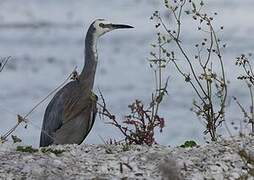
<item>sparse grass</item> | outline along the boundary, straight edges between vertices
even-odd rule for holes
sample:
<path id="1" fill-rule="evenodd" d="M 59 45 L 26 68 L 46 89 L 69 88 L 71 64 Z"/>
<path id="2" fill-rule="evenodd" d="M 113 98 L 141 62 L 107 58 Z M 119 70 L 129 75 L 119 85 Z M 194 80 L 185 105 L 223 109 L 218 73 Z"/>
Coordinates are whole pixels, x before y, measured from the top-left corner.
<path id="1" fill-rule="evenodd" d="M 39 149 L 34 148 L 31 146 L 17 146 L 16 151 L 21 152 L 32 153 L 39 152 Z M 41 152 L 46 154 L 51 153 L 52 153 L 58 156 L 62 154 L 64 151 L 65 153 L 65 150 L 55 149 L 50 148 L 46 147 L 48 148 L 41 148 L 40 150 Z"/>
<path id="2" fill-rule="evenodd" d="M 197 145 L 197 143 L 195 141 L 191 140 L 187 141 L 185 141 L 185 143 L 181 145 L 180 146 L 180 147 L 185 148 L 190 148 L 198 146 Z"/>
<path id="3" fill-rule="evenodd" d="M 31 146 L 17 146 L 16 151 L 20 152 L 33 153 L 38 152 L 38 149 L 36 149 Z"/>
<path id="4" fill-rule="evenodd" d="M 58 156 L 62 154 L 64 151 L 65 153 L 65 150 L 55 149 L 50 148 L 46 147 L 47 148 L 42 148 L 40 149 L 42 153 L 47 153 L 45 154 L 50 153 L 52 153 Z"/>

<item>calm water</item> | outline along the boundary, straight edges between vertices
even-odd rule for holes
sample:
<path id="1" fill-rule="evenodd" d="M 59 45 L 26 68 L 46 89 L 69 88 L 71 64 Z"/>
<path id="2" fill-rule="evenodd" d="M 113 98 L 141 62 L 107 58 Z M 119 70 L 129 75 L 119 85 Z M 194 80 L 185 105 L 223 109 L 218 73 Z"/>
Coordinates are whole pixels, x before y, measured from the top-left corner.
<path id="1" fill-rule="evenodd" d="M 99 60 L 95 85 L 95 93 L 100 88 L 106 98 L 109 107 L 121 118 L 128 112 L 127 105 L 137 98 L 148 103 L 153 86 L 153 77 L 146 60 L 150 50 L 149 44 L 154 40 L 155 31 L 149 18 L 153 11 L 159 8 L 159 1 L 131 0 L 126 2 L 109 0 L 105 1 L 96 0 L 92 1 L 78 1 L 60 0 L 56 1 L 44 0 L 28 0 L 24 1 L 12 0 L 0 0 L 0 57 L 11 55 L 13 58 L 0 76 L 0 106 L 1 122 L 0 131 L 1 135 L 16 122 L 16 114 L 25 114 L 39 101 L 67 77 L 76 65 L 81 69 L 83 65 L 84 36 L 89 24 L 96 18 L 104 18 L 114 22 L 127 23 L 136 27 L 132 30 L 122 30 L 105 35 L 100 41 L 98 46 Z M 252 9 L 254 2 L 250 0 L 211 0 L 207 9 L 211 12 L 218 12 L 216 24 L 225 26 L 224 32 L 220 34 L 226 42 L 228 47 L 224 52 L 224 60 L 228 77 L 231 82 L 229 96 L 236 95 L 241 98 L 241 102 L 248 102 L 246 90 L 240 82 L 235 80 L 238 69 L 234 65 L 234 58 L 242 53 L 254 52 L 254 28 L 253 21 L 254 13 Z M 177 145 L 188 139 L 194 139 L 201 142 L 203 128 L 193 113 L 189 111 L 193 97 L 193 92 L 177 75 L 170 66 L 166 75 L 170 75 L 169 94 L 161 109 L 161 113 L 167 121 L 164 133 L 158 135 L 158 142 L 165 145 Z M 28 118 L 32 121 L 28 125 L 28 129 L 20 128 L 14 133 L 23 139 L 24 143 L 37 146 L 39 138 L 43 114 L 50 98 Z M 97 117 L 96 124 L 85 143 L 103 143 L 101 138 L 106 140 L 111 137 L 118 137 L 118 132 Z M 187 48 L 197 40 L 198 36 L 192 33 L 188 25 L 190 21 L 186 19 L 187 26 L 183 30 L 185 40 Z M 227 119 L 237 121 L 242 117 L 236 106 L 232 103 L 228 108 Z"/>

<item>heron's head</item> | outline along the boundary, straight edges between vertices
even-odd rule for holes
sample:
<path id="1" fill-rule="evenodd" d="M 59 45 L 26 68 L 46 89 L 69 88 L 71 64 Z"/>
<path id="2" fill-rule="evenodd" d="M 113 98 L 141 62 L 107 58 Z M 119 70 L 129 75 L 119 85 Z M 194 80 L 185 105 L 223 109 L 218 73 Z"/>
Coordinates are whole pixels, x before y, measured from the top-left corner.
<path id="1" fill-rule="evenodd" d="M 133 28 L 133 27 L 129 25 L 119 24 L 114 24 L 104 19 L 98 19 L 94 21 L 91 26 L 93 29 L 94 35 L 97 37 L 99 37 L 106 33 L 116 29 L 122 29 L 129 28 Z"/>

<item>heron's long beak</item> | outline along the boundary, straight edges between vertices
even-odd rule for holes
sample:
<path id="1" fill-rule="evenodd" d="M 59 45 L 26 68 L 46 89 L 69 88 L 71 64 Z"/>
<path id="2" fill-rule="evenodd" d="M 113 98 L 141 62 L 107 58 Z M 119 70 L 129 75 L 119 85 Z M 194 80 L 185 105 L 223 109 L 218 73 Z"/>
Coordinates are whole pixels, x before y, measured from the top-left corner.
<path id="1" fill-rule="evenodd" d="M 114 29 L 118 29 L 131 28 L 135 28 L 129 25 L 119 24 L 112 24 L 112 26 Z"/>

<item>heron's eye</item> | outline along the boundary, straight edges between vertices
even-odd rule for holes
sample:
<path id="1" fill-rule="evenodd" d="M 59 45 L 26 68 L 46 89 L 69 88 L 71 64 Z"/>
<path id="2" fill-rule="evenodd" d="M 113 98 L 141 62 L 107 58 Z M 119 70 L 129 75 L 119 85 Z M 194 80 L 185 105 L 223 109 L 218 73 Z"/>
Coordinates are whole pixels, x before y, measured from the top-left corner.
<path id="1" fill-rule="evenodd" d="M 107 27 L 106 26 L 105 24 L 101 23 L 98 25 L 103 28 Z"/>

